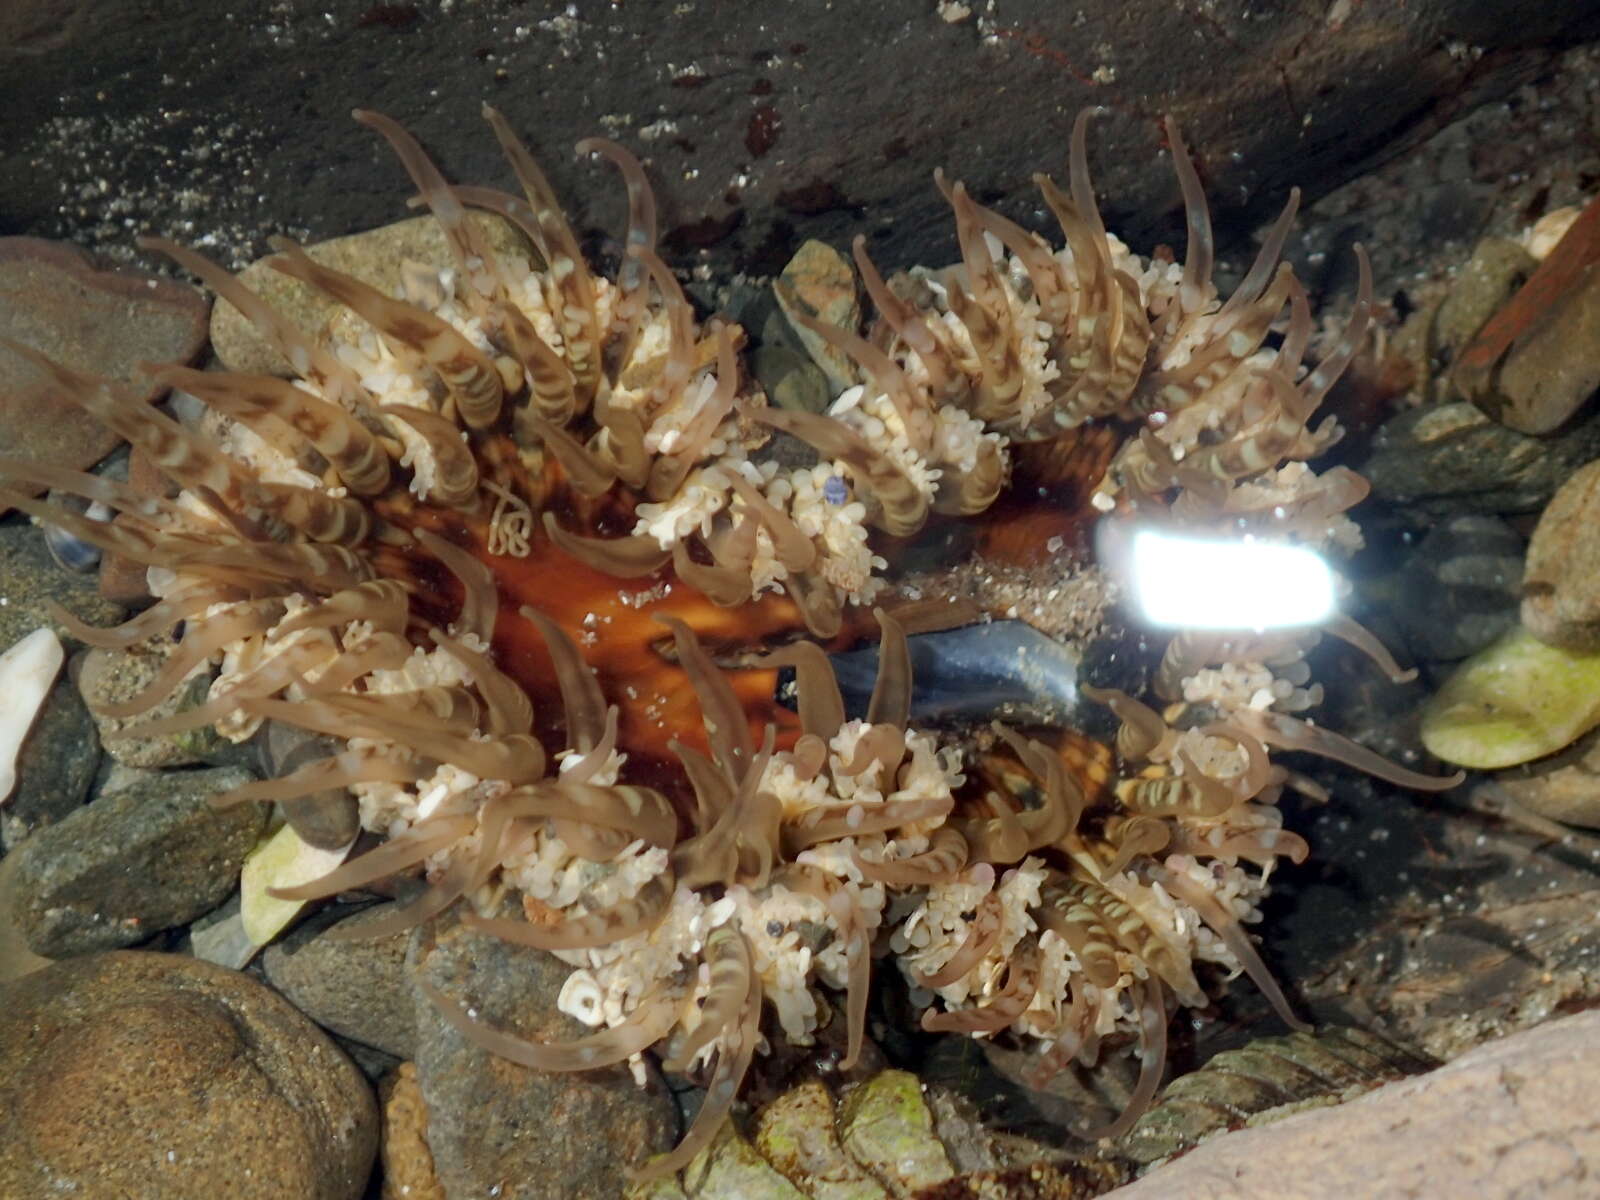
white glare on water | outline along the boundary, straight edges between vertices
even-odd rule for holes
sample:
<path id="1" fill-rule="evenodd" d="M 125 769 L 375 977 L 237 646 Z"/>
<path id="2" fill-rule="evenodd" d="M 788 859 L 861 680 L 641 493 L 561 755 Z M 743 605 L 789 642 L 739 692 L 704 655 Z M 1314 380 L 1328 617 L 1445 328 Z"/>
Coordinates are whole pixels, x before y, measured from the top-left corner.
<path id="1" fill-rule="evenodd" d="M 1318 624 L 1335 610 L 1334 576 L 1320 555 L 1301 547 L 1251 540 L 1203 540 L 1144 530 L 1133 535 L 1131 573 L 1133 591 L 1146 618 L 1155 625 L 1189 628 L 1257 629 Z"/>

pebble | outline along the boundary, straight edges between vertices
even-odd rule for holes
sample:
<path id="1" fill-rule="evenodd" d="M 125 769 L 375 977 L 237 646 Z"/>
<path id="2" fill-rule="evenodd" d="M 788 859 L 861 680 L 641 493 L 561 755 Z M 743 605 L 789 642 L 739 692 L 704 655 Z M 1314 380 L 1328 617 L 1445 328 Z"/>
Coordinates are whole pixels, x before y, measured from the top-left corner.
<path id="1" fill-rule="evenodd" d="M 1563 752 L 1534 764 L 1497 773 L 1497 782 L 1524 808 L 1541 817 L 1570 825 L 1600 830 L 1600 732 L 1591 730 Z"/>
<path id="2" fill-rule="evenodd" d="M 788 287 L 775 287 L 775 294 L 794 334 L 826 377 L 831 395 L 836 395 L 857 382 L 856 367 L 848 356 L 793 319 L 789 288 L 807 314 L 828 325 L 853 333 L 857 332 L 860 319 L 860 307 L 853 268 L 844 255 L 825 242 L 813 239 L 804 242 L 780 274 L 780 281 Z"/>
<path id="3" fill-rule="evenodd" d="M 1502 426 L 1469 402 L 1460 401 L 1408 410 L 1386 421 L 1374 435 L 1370 457 L 1358 468 L 1370 481 L 1374 496 L 1425 515 L 1464 513 L 1506 514 L 1539 511 L 1578 467 L 1600 456 L 1600 415 L 1582 416 L 1554 436 L 1534 437 Z"/>
<path id="4" fill-rule="evenodd" d="M 417 1043 L 416 1007 L 404 964 L 409 934 L 345 941 L 325 937 L 339 913 L 315 916 L 269 947 L 261 958 L 268 980 L 301 1011 L 328 1031 L 408 1060 L 415 1054 Z M 338 923 L 347 932 L 391 915 L 395 905 L 388 903 L 372 906 Z"/>
<path id="5" fill-rule="evenodd" d="M 357 1070 L 326 1036 L 275 993 L 243 974 L 175 955 L 117 951 L 56 964 L 0 989 L 0 1110 L 9 1114 L 0 1146 L 0 1195 L 19 1198 L 64 1195 L 96 1200 L 138 1196 L 143 1200 L 185 1200 L 210 1195 L 235 1200 L 356 1200 L 363 1195 L 376 1149 L 378 1126 L 374 1098 Z"/>
<path id="6" fill-rule="evenodd" d="M 90 648 L 77 665 L 77 685 L 97 726 L 106 752 L 112 759 L 126 766 L 145 768 L 186 766 L 222 758 L 236 762 L 249 761 L 254 755 L 221 737 L 211 725 L 192 730 L 149 737 L 119 737 L 122 730 L 175 714 L 205 702 L 211 681 L 211 669 L 205 665 L 167 696 L 146 711 L 129 717 L 115 717 L 96 711 L 97 707 L 135 697 L 157 676 L 178 645 L 161 637 L 129 650 Z"/>
<path id="7" fill-rule="evenodd" d="M 92 578 L 63 571 L 51 559 L 40 530 L 27 523 L 0 523 L 0 646 L 9 646 L 39 627 L 49 627 L 69 648 L 81 645 L 50 615 L 46 602 L 54 600 L 91 625 L 110 625 L 122 620 L 123 609 L 101 597 Z"/>
<path id="8" fill-rule="evenodd" d="M 752 355 L 752 370 L 773 405 L 786 410 L 816 413 L 824 412 L 830 404 L 831 395 L 827 376 L 806 354 L 789 346 L 764 342 Z"/>
<path id="9" fill-rule="evenodd" d="M 1522 594 L 1521 618 L 1524 626 L 1541 639 L 1555 645 L 1581 650 L 1600 649 L 1600 461 L 1580 469 L 1563 485 L 1542 514 L 1529 545 Z"/>
<path id="10" fill-rule="evenodd" d="M 141 361 L 189 363 L 204 345 L 208 303 L 188 285 L 133 271 L 99 271 L 85 253 L 69 245 L 32 237 L 0 238 L 0 336 L 26 344 L 70 368 L 123 381 L 144 401 L 154 401 L 164 390 L 136 368 Z M 0 349 L 0 427 L 6 430 L 6 454 L 77 470 L 86 470 L 115 448 L 122 439 L 78 406 L 57 397 L 37 368 L 11 351 Z"/>
<path id="11" fill-rule="evenodd" d="M 429 215 L 304 247 L 313 260 L 375 286 L 388 295 L 395 294 L 402 281 L 402 264 L 412 261 L 443 269 L 454 265 L 438 221 Z M 329 318 L 342 307 L 313 287 L 271 268 L 270 256 L 253 262 L 238 275 L 240 282 L 311 337 L 320 336 Z M 288 363 L 229 302 L 219 299 L 212 310 L 210 328 L 213 350 L 222 365 L 230 371 L 285 376 L 292 373 Z M 473 212 L 468 216 L 494 251 L 527 258 L 532 252 L 525 237 L 508 222 L 492 214 Z"/>
<path id="12" fill-rule="evenodd" d="M 1471 769 L 1492 770 L 1531 761 L 1564 748 L 1600 722 L 1600 653 L 1582 653 L 1549 646 L 1519 626 L 1483 651 L 1462 663 L 1423 708 L 1419 733 L 1425 747 L 1441 760 Z"/>
<path id="13" fill-rule="evenodd" d="M 1508 301 L 1537 266 L 1537 259 L 1519 243 L 1507 238 L 1489 237 L 1478 242 L 1470 259 L 1460 267 L 1445 297 L 1413 314 L 1393 340 L 1391 353 L 1409 362 L 1419 391 L 1430 403 L 1450 398 L 1450 379 L 1440 374 L 1439 366 L 1453 362 L 1459 351 L 1497 310 Z"/>
<path id="14" fill-rule="evenodd" d="M 1430 529 L 1406 557 L 1398 573 L 1396 599 L 1390 613 L 1401 630 L 1407 647 L 1416 658 L 1437 661 L 1456 661 L 1484 648 L 1516 624 L 1523 568 L 1524 541 L 1519 534 L 1498 517 L 1466 514 L 1445 518 Z"/>
<path id="15" fill-rule="evenodd" d="M 220 768 L 185 772 L 138 772 L 59 822 L 34 834 L 17 850 L 19 900 L 16 918 L 33 952 L 54 958 L 137 944 L 168 928 L 185 924 L 221 904 L 235 887 L 242 862 L 266 825 L 265 806 L 249 803 L 218 811 L 207 802 L 213 794 L 249 781 L 253 777 L 240 769 Z"/>
<path id="16" fill-rule="evenodd" d="M 678 1140 L 678 1109 L 653 1067 L 649 1087 L 638 1088 L 626 1064 L 588 1072 L 557 1074 L 534 1071 L 495 1056 L 456 1032 L 419 990 L 416 996 L 417 1040 L 415 1063 L 428 1115 L 427 1139 L 441 1185 L 452 1196 L 487 1196 L 498 1185 L 501 1196 L 529 1200 L 622 1195 L 632 1167 L 654 1153 L 670 1149 Z M 549 954 L 471 932 L 447 914 L 414 933 L 407 968 L 499 1030 L 534 1040 L 569 1039 L 592 1031 L 558 1012 L 555 1000 L 572 969 Z"/>
<path id="17" fill-rule="evenodd" d="M 751 1143 L 738 1133 L 732 1122 L 725 1122 L 716 1138 L 682 1171 L 682 1192 L 691 1200 L 808 1200 L 808 1193 L 799 1190 L 762 1157 Z"/>
<path id="18" fill-rule="evenodd" d="M 343 850 L 361 831 L 358 802 L 347 788 L 336 788 L 306 796 L 294 797 L 280 802 L 280 808 L 290 826 L 308 845 L 327 850 Z M 260 749 L 264 778 L 281 778 L 313 761 L 336 754 L 345 748 L 343 741 L 298 728 L 285 722 L 270 720 L 263 724 L 261 734 L 255 739 Z"/>
<path id="19" fill-rule="evenodd" d="M 1434 1072 L 1393 1083 L 1338 1107 L 1301 1113 L 1261 1128 L 1239 1130 L 1200 1146 L 1135 1183 L 1106 1194 L 1107 1200 L 1211 1200 L 1292 1195 L 1302 1200 L 1341 1200 L 1361 1196 L 1470 1196 L 1477 1200 L 1592 1196 L 1600 1164 L 1600 1129 L 1593 1120 L 1593 1081 L 1600 1068 L 1600 1013 L 1585 1011 L 1475 1049 Z"/>

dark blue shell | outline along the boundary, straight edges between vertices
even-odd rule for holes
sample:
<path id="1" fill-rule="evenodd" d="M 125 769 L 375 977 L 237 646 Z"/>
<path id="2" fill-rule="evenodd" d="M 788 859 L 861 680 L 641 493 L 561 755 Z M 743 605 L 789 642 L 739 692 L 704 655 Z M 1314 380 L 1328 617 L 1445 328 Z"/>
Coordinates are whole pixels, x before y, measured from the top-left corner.
<path id="1" fill-rule="evenodd" d="M 1004 620 L 908 637 L 914 683 L 911 718 L 918 723 L 1005 720 L 1025 723 L 1054 724 L 1067 722 L 1079 705 L 1077 686 L 1078 662 L 1075 652 L 1020 621 Z M 876 644 L 830 656 L 849 718 L 864 718 L 876 678 L 878 653 Z M 793 671 L 780 673 L 778 696 L 782 703 L 793 704 Z"/>

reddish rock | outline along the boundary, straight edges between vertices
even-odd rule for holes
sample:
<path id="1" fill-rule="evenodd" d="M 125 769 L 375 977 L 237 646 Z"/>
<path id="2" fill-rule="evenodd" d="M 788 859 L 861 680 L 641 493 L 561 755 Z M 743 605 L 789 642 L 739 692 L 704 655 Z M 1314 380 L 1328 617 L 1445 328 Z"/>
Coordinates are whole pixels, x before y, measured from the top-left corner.
<path id="1" fill-rule="evenodd" d="M 110 1197 L 354 1200 L 364 1192 L 379 1137 L 376 1104 L 359 1071 L 322 1032 L 278 995 L 246 975 L 178 955 L 120 952 L 59 962 L 0 990 L 0 1110 L 7 1114 L 5 1137 L 0 1137 L 0 1196 L 72 1195 L 87 1200 Z"/>
<path id="2" fill-rule="evenodd" d="M 73 247 L 36 238 L 0 238 L 0 337 L 21 342 L 72 368 L 123 381 L 144 402 L 154 401 L 163 391 L 136 369 L 141 361 L 191 362 L 204 344 L 209 307 L 205 299 L 191 287 L 141 274 L 99 270 L 87 256 Z M 87 469 L 111 451 L 121 439 L 79 407 L 58 400 L 34 366 L 0 346 L 0 427 L 6 430 L 7 453 L 72 469 Z"/>

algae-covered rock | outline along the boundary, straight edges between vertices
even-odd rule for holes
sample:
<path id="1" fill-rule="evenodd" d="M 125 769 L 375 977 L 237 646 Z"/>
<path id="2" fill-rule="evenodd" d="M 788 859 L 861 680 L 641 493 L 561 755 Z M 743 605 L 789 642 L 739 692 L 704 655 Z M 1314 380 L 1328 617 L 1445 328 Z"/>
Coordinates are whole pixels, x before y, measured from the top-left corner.
<path id="1" fill-rule="evenodd" d="M 803 244 L 783 270 L 776 297 L 795 334 L 827 378 L 830 395 L 843 391 L 857 381 L 855 369 L 848 356 L 795 318 L 795 311 L 801 311 L 826 325 L 853 333 L 859 324 L 860 308 L 856 293 L 854 273 L 848 260 L 829 244 L 815 240 L 809 240 Z"/>
<path id="2" fill-rule="evenodd" d="M 881 1200 L 888 1194 L 866 1171 L 846 1154 L 835 1126 L 833 1101 L 824 1083 L 813 1078 L 791 1089 L 767 1105 L 756 1120 L 755 1144 L 765 1158 L 795 1186 L 815 1200 Z"/>
<path id="3" fill-rule="evenodd" d="M 1450 676 L 1424 709 L 1421 724 L 1421 739 L 1429 751 L 1445 761 L 1473 769 L 1496 769 L 1520 764 L 1560 750 L 1600 723 L 1600 652 L 1580 652 L 1549 646 L 1520 626 L 1465 662 Z"/>
<path id="4" fill-rule="evenodd" d="M 956 1174 L 944 1147 L 935 1134 L 932 1114 L 923 1097 L 920 1081 L 907 1071 L 884 1071 L 849 1094 L 839 1107 L 839 1125 L 842 1143 L 848 1152 L 887 1186 L 893 1197 L 908 1197 L 923 1188 L 951 1179 Z"/>
<path id="5" fill-rule="evenodd" d="M 682 1172 L 683 1193 L 691 1200 L 808 1200 L 806 1194 L 800 1191 L 764 1160 L 754 1147 L 738 1133 L 732 1122 L 725 1122 L 718 1136 Z"/>

